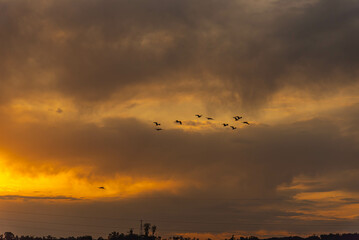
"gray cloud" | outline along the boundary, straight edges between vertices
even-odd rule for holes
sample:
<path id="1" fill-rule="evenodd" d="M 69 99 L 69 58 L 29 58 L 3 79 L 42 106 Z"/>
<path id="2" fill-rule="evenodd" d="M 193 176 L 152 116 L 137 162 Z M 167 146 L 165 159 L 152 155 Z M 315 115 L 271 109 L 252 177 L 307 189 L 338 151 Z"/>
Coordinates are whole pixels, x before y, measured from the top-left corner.
<path id="1" fill-rule="evenodd" d="M 7 46 L 0 60 L 0 70 L 6 82 L 5 89 L 16 93 L 19 88 L 28 92 L 40 90 L 46 88 L 78 99 L 100 101 L 109 97 L 112 93 L 137 84 L 160 84 L 164 86 L 170 86 L 185 79 L 192 79 L 200 84 L 200 88 L 208 88 L 208 78 L 218 78 L 223 84 L 223 88 L 232 92 L 232 101 L 242 99 L 246 104 L 260 102 L 284 86 L 293 85 L 324 93 L 344 84 L 357 83 L 358 51 L 357 43 L 359 37 L 357 33 L 358 7 L 355 1 L 348 0 L 342 1 L 337 0 L 295 3 L 291 1 L 274 1 L 263 7 L 264 2 L 255 4 L 242 1 L 223 2 L 219 1 L 157 1 L 156 3 L 147 1 L 92 1 L 35 1 L 2 1 L 1 6 L 2 38 L 1 45 Z M 55 74 L 52 81 L 39 81 L 48 72 Z M 12 83 L 14 78 L 19 79 L 16 84 Z"/>

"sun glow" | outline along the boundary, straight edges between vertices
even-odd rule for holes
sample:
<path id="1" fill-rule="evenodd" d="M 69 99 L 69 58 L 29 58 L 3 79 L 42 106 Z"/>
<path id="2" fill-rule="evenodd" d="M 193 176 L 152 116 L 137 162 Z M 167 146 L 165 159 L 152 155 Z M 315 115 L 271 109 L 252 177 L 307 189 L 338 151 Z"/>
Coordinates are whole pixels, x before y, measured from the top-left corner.
<path id="1" fill-rule="evenodd" d="M 4 158 L 0 157 L 0 199 L 40 199 L 63 200 L 76 200 L 107 199 L 135 197 L 141 194 L 161 191 L 174 192 L 179 188 L 180 184 L 171 180 L 137 179 L 127 176 L 117 176 L 113 177 L 93 176 L 94 169 L 84 168 L 77 167 L 77 168 L 62 169 L 58 171 L 54 171 L 46 167 L 39 168 L 40 173 L 31 171 L 26 173 L 7 163 Z M 100 190 L 100 186 L 106 188 Z"/>

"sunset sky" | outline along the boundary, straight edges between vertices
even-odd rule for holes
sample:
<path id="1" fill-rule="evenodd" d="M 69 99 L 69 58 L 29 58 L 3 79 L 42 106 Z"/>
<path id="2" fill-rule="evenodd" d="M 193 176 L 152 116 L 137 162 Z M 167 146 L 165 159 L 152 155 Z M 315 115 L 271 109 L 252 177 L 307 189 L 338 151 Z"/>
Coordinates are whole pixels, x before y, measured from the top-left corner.
<path id="1" fill-rule="evenodd" d="M 359 232 L 359 2 L 355 0 L 18 0 L 0 0 L 0 232 L 11 231 L 17 234 L 67 236 L 89 235 L 106 237 L 112 231 L 126 232 L 131 228 L 138 232 L 141 219 L 157 226 L 159 235 L 181 234 L 214 239 L 236 236 L 258 236 L 307 235 L 334 232 Z M 249 126 L 233 119 L 235 115 L 242 116 Z M 235 131 L 222 126 L 225 122 L 238 127 Z M 161 123 L 162 131 L 155 131 L 154 120 Z M 175 119 L 182 120 L 182 126 L 175 123 Z M 204 117 L 213 117 L 214 121 L 207 121 Z M 196 118 L 194 114 L 203 114 L 202 118 Z"/>

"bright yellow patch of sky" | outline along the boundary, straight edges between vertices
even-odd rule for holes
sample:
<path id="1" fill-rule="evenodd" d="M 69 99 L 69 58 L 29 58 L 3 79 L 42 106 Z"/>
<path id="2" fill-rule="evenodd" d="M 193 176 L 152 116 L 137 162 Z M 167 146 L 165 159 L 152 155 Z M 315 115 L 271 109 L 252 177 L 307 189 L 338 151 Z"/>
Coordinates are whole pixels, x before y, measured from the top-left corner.
<path id="1" fill-rule="evenodd" d="M 89 177 L 88 171 L 92 170 L 81 167 L 68 169 L 64 169 L 57 171 L 41 171 L 37 172 L 32 169 L 33 173 L 29 171 L 25 173 L 21 170 L 9 164 L 7 164 L 1 156 L 0 161 L 0 196 L 4 196 L 49 197 L 60 197 L 75 198 L 89 200 L 93 199 L 120 198 L 136 197 L 141 194 L 163 191 L 170 192 L 174 192 L 180 187 L 180 183 L 170 180 L 140 179 L 134 179 L 128 176 L 117 176 L 109 179 L 103 178 Z M 99 189 L 100 186 L 104 186 L 105 190 Z"/>

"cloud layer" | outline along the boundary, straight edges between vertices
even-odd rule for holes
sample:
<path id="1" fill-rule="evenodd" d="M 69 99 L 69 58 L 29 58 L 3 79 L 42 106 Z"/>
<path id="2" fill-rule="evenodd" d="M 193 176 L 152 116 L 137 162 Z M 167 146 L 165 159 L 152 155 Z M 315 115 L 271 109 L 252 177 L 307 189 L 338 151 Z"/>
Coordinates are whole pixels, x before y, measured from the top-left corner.
<path id="1" fill-rule="evenodd" d="M 243 234 L 262 233 L 280 233 L 307 234 L 323 231 L 353 231 L 359 216 L 357 201 L 359 190 L 355 183 L 358 166 L 359 149 L 358 106 L 359 6 L 354 0 L 280 1 L 185 1 L 169 0 L 101 1 L 97 0 L 55 1 L 5 1 L 0 1 L 0 44 L 3 48 L 0 57 L 0 163 L 6 166 L 0 173 L 2 181 L 0 196 L 4 208 L 19 209 L 20 214 L 34 209 L 47 213 L 102 216 L 109 219 L 114 213 L 124 218 L 147 219 L 159 225 L 163 232 L 179 233 L 200 232 L 228 233 L 238 231 Z M 219 125 L 224 121 L 236 124 L 231 115 L 242 114 L 251 124 L 234 132 Z M 22 183 L 21 175 L 35 183 L 31 195 Z M 160 121 L 164 130 L 157 133 L 151 125 L 153 121 Z M 216 118 L 212 122 L 194 118 L 199 113 Z M 173 124 L 174 119 L 183 119 L 183 127 Z M 106 191 L 97 191 L 100 185 L 106 187 Z M 124 230 L 136 223 L 129 221 Z M 46 180 L 54 185 L 44 187 Z M 69 232 L 60 228 L 59 233 Z"/>
<path id="2" fill-rule="evenodd" d="M 159 1 L 155 3 L 147 1 L 82 1 L 39 1 L 35 2 L 23 1 L 16 2 L 2 1 L 1 6 L 2 30 L 1 45 L 6 46 L 1 58 L 1 72 L 6 86 L 2 92 L 8 97 L 29 92 L 53 91 L 84 101 L 102 101 L 118 91 L 124 91 L 129 86 L 156 84 L 166 89 L 180 82 L 196 81 L 197 87 L 188 91 L 194 93 L 201 88 L 210 88 L 210 81 L 220 82 L 221 88 L 212 90 L 211 96 L 225 90 L 230 90 L 229 99 L 250 104 L 264 101 L 274 92 L 286 86 L 294 85 L 321 93 L 357 81 L 358 51 L 358 34 L 356 30 L 358 26 L 358 7 L 354 1 L 278 1 L 251 3 L 244 1 L 221 2 L 217 1 Z M 130 95 L 136 95 L 135 88 Z"/>

